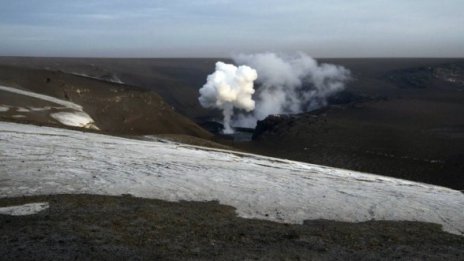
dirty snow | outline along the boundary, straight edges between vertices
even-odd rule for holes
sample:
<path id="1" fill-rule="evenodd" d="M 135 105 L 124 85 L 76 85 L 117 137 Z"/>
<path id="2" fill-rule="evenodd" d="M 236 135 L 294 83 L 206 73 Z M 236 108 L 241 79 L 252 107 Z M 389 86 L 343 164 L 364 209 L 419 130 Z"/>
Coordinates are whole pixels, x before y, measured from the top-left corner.
<path id="1" fill-rule="evenodd" d="M 0 215 L 5 215 L 20 216 L 37 214 L 38 213 L 49 208 L 49 204 L 46 202 L 41 202 L 39 203 L 32 203 L 15 206 L 4 207 L 0 207 Z"/>
<path id="2" fill-rule="evenodd" d="M 300 223 L 307 219 L 323 219 L 354 222 L 373 220 L 402 220 L 432 222 L 443 225 L 443 230 L 460 235 L 464 235 L 464 194 L 458 191 L 436 186 L 345 170 L 248 154 L 237 153 L 162 142 L 136 140 L 68 130 L 0 122 L 0 197 L 70 193 L 85 193 L 105 195 L 131 194 L 135 196 L 173 201 L 186 200 L 204 201 L 217 200 L 223 204 L 234 206 L 241 217 L 266 219 L 281 222 Z"/>
<path id="3" fill-rule="evenodd" d="M 84 112 L 57 112 L 59 113 L 54 113 L 50 114 L 50 116 L 64 125 L 78 127 L 93 129 L 99 130 L 98 129 L 94 123 L 93 119 L 87 114 Z"/>

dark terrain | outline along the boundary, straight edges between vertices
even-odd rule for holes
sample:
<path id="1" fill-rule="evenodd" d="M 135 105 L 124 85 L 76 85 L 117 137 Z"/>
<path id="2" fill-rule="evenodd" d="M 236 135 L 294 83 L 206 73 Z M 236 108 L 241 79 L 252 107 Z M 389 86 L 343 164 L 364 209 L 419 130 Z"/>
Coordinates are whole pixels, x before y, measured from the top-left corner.
<path id="1" fill-rule="evenodd" d="M 263 154 L 372 173 L 440 185 L 462 190 L 464 186 L 464 94 L 464 60 L 433 61 L 424 60 L 419 64 L 394 65 L 394 61 L 384 60 L 370 63 L 371 68 L 365 68 L 359 64 L 345 65 L 353 71 L 354 79 L 345 91 L 331 98 L 332 106 L 313 112 L 290 116 L 270 117 L 259 123 L 252 144 L 242 144 L 243 148 Z M 403 69 L 406 65 L 415 67 Z"/>
<path id="2" fill-rule="evenodd" d="M 152 90 L 161 96 L 167 103 L 175 108 L 177 112 L 190 118 L 207 117 L 214 115 L 220 117 L 221 113 L 202 108 L 197 99 L 198 95 L 198 89 L 204 84 L 207 75 L 211 73 L 214 69 L 214 65 L 218 59 L 102 59 L 90 58 L 86 59 L 74 58 L 34 58 L 0 57 L 0 64 L 23 68 L 43 69 L 47 70 L 84 75 L 105 81 L 121 81 L 127 85 L 140 87 L 147 90 Z"/>
<path id="3" fill-rule="evenodd" d="M 239 150 L 425 182 L 464 190 L 464 63 L 464 59 L 333 59 L 324 61 L 345 66 L 353 72 L 353 79 L 345 90 L 329 99 L 329 106 L 313 112 L 291 115 L 271 116 L 259 123 L 256 130 L 241 130 L 254 140 L 236 142 L 230 137 L 211 134 L 200 125 L 217 134 L 222 125 L 215 122 L 221 119 L 221 112 L 201 108 L 198 102 L 198 92 L 217 59 L 94 59 L 1 57 L 0 62 L 0 85 L 22 88 L 81 104 L 104 133 L 147 139 L 163 138 L 197 145 Z M 9 260 L 128 260 L 230 259 L 293 260 L 464 260 L 464 242 L 462 237 L 443 232 L 438 225 L 414 222 L 371 221 L 362 223 L 347 223 L 322 220 L 308 221 L 300 226 L 239 218 L 231 207 L 212 202 L 182 202 L 176 203 L 123 196 L 59 195 L 0 199 L 0 207 L 31 202 L 48 201 L 51 208 L 36 215 L 16 217 L 0 215 L 0 259 Z M 21 112 L 0 113 L 0 120 L 15 121 L 63 127 L 44 115 L 24 113 L 26 118 L 15 119 L 10 116 Z M 0 104 L 10 103 L 16 106 L 45 106 L 34 100 L 0 91 Z"/>
<path id="4" fill-rule="evenodd" d="M 0 206 L 46 201 L 50 203 L 50 208 L 36 215 L 16 217 L 0 215 L 0 255 L 2 260 L 216 260 L 394 260 L 464 260 L 464 238 L 443 232 L 438 225 L 413 222 L 372 221 L 360 223 L 347 223 L 322 220 L 307 221 L 301 225 L 293 225 L 241 218 L 236 216 L 232 207 L 221 205 L 216 202 L 183 202 L 175 203 L 157 200 L 141 199 L 128 196 L 118 197 L 78 195 L 61 195 L 6 199 L 0 199 Z"/>
<path id="5" fill-rule="evenodd" d="M 263 123 L 254 140 L 247 142 L 234 142 L 219 135 L 214 140 L 223 144 L 255 153 L 425 182 L 464 190 L 464 103 L 464 59 L 320 59 L 320 61 L 343 65 L 352 71 L 353 78 L 345 90 L 329 99 L 329 106 L 318 111 L 288 117 L 272 118 Z M 2 57 L 0 64 L 0 83 L 11 83 L 63 98 L 63 91 L 70 93 L 70 99 L 93 109 L 88 112 L 96 121 L 107 119 L 106 129 L 109 133 L 140 134 L 183 134 L 182 141 L 189 142 L 187 134 L 201 138 L 211 139 L 211 135 L 170 110 L 171 106 L 179 113 L 214 132 L 219 126 L 209 124 L 214 120 L 221 120 L 221 112 L 202 108 L 198 101 L 198 90 L 204 83 L 207 75 L 213 71 L 215 62 L 222 59 L 90 59 L 56 58 L 28 58 Z M 75 85 L 82 86 L 95 86 L 91 89 L 101 94 L 79 97 L 72 92 Z M 107 88 L 119 88 L 124 94 L 124 100 L 117 104 L 110 102 L 117 94 L 108 94 Z M 51 74 L 60 84 L 51 87 L 44 82 Z M 154 96 L 158 107 L 148 108 L 149 102 Z M 71 75 L 65 73 L 84 74 L 100 80 Z M 144 90 L 156 91 L 163 99 L 149 92 L 149 98 Z M 107 81 L 121 81 L 129 86 L 113 83 Z M 172 117 L 180 119 L 173 124 Z M 161 107 L 169 112 L 159 112 Z M 45 69 L 59 72 L 41 71 Z M 99 100 L 95 96 L 106 97 Z M 29 71 L 23 67 L 35 69 Z"/>
<path id="6" fill-rule="evenodd" d="M 180 134 L 209 139 L 212 135 L 184 116 L 178 113 L 155 92 L 137 87 L 99 80 L 53 71 L 0 65 L 0 85 L 20 88 L 74 102 L 83 106 L 85 111 L 94 119 L 102 131 L 106 133 L 120 135 L 169 134 Z M 37 99 L 28 98 L 7 92 L 1 92 L 0 104 L 19 105 L 23 106 L 30 105 L 40 106 L 45 104 L 33 104 Z M 32 123 L 50 125 L 54 123 L 51 119 L 37 113 L 24 113 L 24 119 Z M 20 112 L 11 112 L 7 114 L 0 114 L 0 119 L 11 120 L 11 114 L 16 114 Z"/>

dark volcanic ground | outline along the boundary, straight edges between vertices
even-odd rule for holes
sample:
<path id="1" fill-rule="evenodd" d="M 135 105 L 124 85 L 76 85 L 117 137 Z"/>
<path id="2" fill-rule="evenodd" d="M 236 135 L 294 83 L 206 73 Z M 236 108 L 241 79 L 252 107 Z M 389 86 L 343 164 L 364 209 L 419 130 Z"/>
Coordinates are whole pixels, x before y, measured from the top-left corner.
<path id="1" fill-rule="evenodd" d="M 464 186 L 464 100 L 464 59 L 321 59 L 320 61 L 343 65 L 352 71 L 353 79 L 344 91 L 329 99 L 331 106 L 320 111 L 301 115 L 280 121 L 276 125 L 264 129 L 254 141 L 235 143 L 219 137 L 215 141 L 241 149 L 262 154 L 425 182 L 463 190 Z M 73 86 L 93 86 L 94 90 L 104 93 L 107 88 L 124 88 L 121 84 L 108 83 L 103 81 L 122 81 L 127 84 L 155 91 L 177 112 L 204 126 L 206 122 L 221 118 L 221 112 L 202 109 L 198 102 L 198 90 L 204 83 L 207 75 L 213 71 L 215 62 L 222 59 L 84 59 L 62 58 L 25 58 L 3 57 L 0 61 L 0 73 L 0 83 L 13 83 L 20 85 L 32 86 L 42 92 L 62 97 L 64 90 L 72 93 Z M 160 118 L 154 117 L 160 108 L 144 109 L 147 103 L 139 91 L 131 94 L 135 87 L 124 87 L 127 98 L 120 103 L 125 106 L 111 105 L 110 101 L 118 98 L 116 94 L 103 94 L 109 98 L 99 100 L 93 99 L 93 94 L 82 98 L 72 94 L 71 100 L 97 109 L 88 113 L 96 120 L 104 120 L 116 110 L 116 116 L 108 118 L 107 129 L 111 132 L 142 134 L 165 133 L 185 134 L 209 139 L 210 135 L 177 116 L 183 123 L 171 124 L 169 113 Z M 52 70 L 57 70 L 68 73 L 84 74 L 104 80 L 100 81 L 62 73 L 19 69 L 18 67 Z M 62 86 L 51 87 L 43 82 L 51 73 Z M 136 132 L 130 129 L 137 125 Z M 190 139 L 182 136 L 183 142 Z"/>
<path id="2" fill-rule="evenodd" d="M 241 143 L 242 148 L 268 155 L 356 170 L 364 172 L 379 173 L 384 175 L 446 186 L 457 189 L 464 189 L 464 130 L 464 118 L 460 117 L 464 111 L 464 106 L 457 104 L 438 104 L 433 101 L 399 99 L 394 101 L 367 102 L 348 109 L 338 108 L 331 108 L 315 113 L 302 114 L 291 117 L 283 117 L 269 118 L 259 126 L 272 122 L 252 143 Z"/>
<path id="3" fill-rule="evenodd" d="M 353 79 L 342 93 L 330 98 L 330 107 L 321 111 L 284 120 L 275 126 L 262 130 L 258 138 L 251 142 L 232 143 L 217 137 L 216 141 L 256 153 L 402 178 L 446 186 L 458 189 L 464 189 L 464 107 L 464 59 L 331 59 L 321 61 L 343 65 L 352 71 Z M 91 108 L 88 113 L 97 121 L 106 121 L 105 130 L 115 133 L 132 134 L 145 134 L 164 133 L 185 134 L 209 139 L 211 135 L 172 112 L 159 114 L 160 106 L 171 107 L 201 125 L 208 121 L 221 118 L 220 111 L 202 109 L 197 100 L 199 90 L 218 59 L 83 59 L 61 58 L 16 58 L 2 57 L 0 61 L 0 73 L 0 83 L 11 83 L 62 98 L 65 91 L 71 100 Z M 162 100 L 149 93 L 150 97 L 131 87 L 104 81 L 121 81 L 127 84 L 155 91 L 161 95 Z M 17 67 L 53 70 L 82 74 L 105 80 L 101 81 L 62 73 L 21 69 Z M 75 89 L 91 86 L 92 94 L 82 97 L 75 93 Z M 112 90 L 120 88 L 123 95 L 108 93 L 107 88 Z M 47 78 L 53 78 L 52 82 L 45 83 Z M 147 99 L 158 99 L 150 104 Z M 125 100 L 116 102 L 119 96 Z M 169 120 L 176 117 L 180 120 Z"/>
<path id="4" fill-rule="evenodd" d="M 129 197 L 112 197 L 81 195 L 61 195 L 4 199 L 0 199 L 0 207 L 31 202 L 45 201 L 50 203 L 50 209 L 36 215 L 17 217 L 0 215 L 0 259 L 9 260 L 113 260 L 190 259 L 241 260 L 245 259 L 280 260 L 464 260 L 464 242 L 462 237 L 442 232 L 439 226 L 426 223 L 373 221 L 355 224 L 320 220 L 307 222 L 301 226 L 238 218 L 233 208 L 213 202 L 185 202 L 175 203 Z M 436 184 L 464 190 L 464 116 L 463 60 L 451 59 L 334 59 L 326 61 L 347 66 L 355 77 L 346 90 L 330 100 L 331 106 L 320 111 L 287 117 L 269 118 L 263 122 L 253 141 L 235 142 L 218 137 L 213 140 L 238 149 L 279 157 L 375 173 Z M 212 135 L 198 126 L 221 116 L 220 112 L 205 110 L 197 103 L 198 90 L 214 67 L 215 59 L 75 59 L 53 58 L 16 58 L 2 57 L 0 61 L 0 84 L 28 89 L 81 104 L 105 133 L 129 136 L 163 134 L 161 137 L 204 146 L 219 146 L 211 141 Z M 35 101 L 0 92 L 0 104 L 8 102 L 20 106 L 28 105 L 43 106 Z M 28 121 L 36 124 L 57 125 L 36 115 Z M 84 74 L 98 79 L 72 75 L 68 73 Z M 13 120 L 4 113 L 0 120 Z"/>
<path id="5" fill-rule="evenodd" d="M 255 141 L 249 144 L 242 144 L 243 148 L 264 154 L 297 160 L 379 174 L 440 185 L 462 190 L 464 189 L 464 116 L 464 60 L 451 61 L 441 64 L 434 64 L 425 60 L 414 68 L 383 67 L 381 63 L 371 63 L 372 69 L 353 67 L 354 80 L 345 91 L 331 98 L 332 105 L 319 111 L 286 117 L 272 117 L 260 123 L 259 133 L 255 133 Z"/>
<path id="6" fill-rule="evenodd" d="M 51 96 L 76 103 L 84 107 L 84 111 L 91 116 L 102 131 L 109 134 L 124 135 L 167 134 L 184 134 L 207 139 L 212 137 L 212 135 L 184 116 L 178 113 L 155 92 L 137 87 L 72 75 L 56 71 L 51 71 L 40 69 L 34 69 L 0 65 L 0 85 L 8 86 L 27 90 Z M 41 106 L 50 105 L 40 100 L 6 92 L 0 90 L 0 105 L 13 105 L 25 107 L 30 106 Z M 11 114 L 21 114 L 27 122 L 50 125 L 57 125 L 52 119 L 35 112 L 22 113 L 15 111 L 7 113 L 0 113 L 0 120 L 11 120 Z"/>
<path id="7" fill-rule="evenodd" d="M 187 202 L 173 203 L 164 201 L 135 198 L 128 196 L 119 197 L 76 195 L 62 195 L 6 199 L 0 199 L 0 206 L 37 202 L 50 202 L 50 208 L 36 215 L 15 217 L 0 215 L 0 256 L 2 260 L 213 260 L 390 260 L 464 260 L 464 238 L 441 231 L 438 225 L 413 222 L 397 222 L 375 221 L 359 223 L 347 223 L 322 220 L 308 221 L 301 225 L 293 225 L 264 221 L 239 218 L 235 214 L 233 208 L 213 202 Z"/>
<path id="8" fill-rule="evenodd" d="M 42 69 L 89 76 L 106 81 L 111 81 L 122 82 L 128 85 L 141 87 L 145 89 L 154 91 L 158 94 L 179 113 L 190 118 L 217 116 L 220 117 L 221 113 L 205 109 L 201 107 L 197 100 L 199 88 L 204 84 L 207 75 L 211 73 L 214 69 L 214 65 L 217 59 L 121 59 L 71 58 L 36 58 L 0 57 L 0 64 L 24 68 Z"/>

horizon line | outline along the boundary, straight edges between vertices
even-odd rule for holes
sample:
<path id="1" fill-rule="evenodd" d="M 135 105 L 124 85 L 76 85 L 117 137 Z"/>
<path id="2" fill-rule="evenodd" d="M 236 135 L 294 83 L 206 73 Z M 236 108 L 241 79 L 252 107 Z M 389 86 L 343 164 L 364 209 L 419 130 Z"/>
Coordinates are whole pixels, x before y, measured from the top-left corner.
<path id="1" fill-rule="evenodd" d="M 121 56 L 62 56 L 42 56 L 20 55 L 0 55 L 0 58 L 31 58 L 38 59 L 43 58 L 66 59 L 233 59 L 230 57 L 224 57 L 216 56 L 218 57 L 210 56 L 191 56 L 181 57 L 177 56 L 167 57 L 157 57 L 155 56 L 151 57 L 135 56 L 131 57 Z M 421 57 L 417 56 L 357 56 L 359 57 L 351 56 L 329 57 L 321 57 L 311 56 L 312 58 L 317 59 L 464 59 L 464 56 L 460 57 L 452 56 L 425 56 Z"/>

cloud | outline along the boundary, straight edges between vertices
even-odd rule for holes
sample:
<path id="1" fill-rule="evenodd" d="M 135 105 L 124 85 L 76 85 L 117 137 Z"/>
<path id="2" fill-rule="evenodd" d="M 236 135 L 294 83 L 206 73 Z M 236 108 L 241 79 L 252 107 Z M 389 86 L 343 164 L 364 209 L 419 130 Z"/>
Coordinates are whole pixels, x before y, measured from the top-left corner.
<path id="1" fill-rule="evenodd" d="M 457 0 L 449 0 L 445 4 L 433 0 L 415 1 L 386 0 L 372 1 L 363 0 L 353 1 L 303 1 L 291 0 L 287 1 L 265 0 L 250 1 L 208 0 L 186 2 L 178 0 L 143 1 L 139 0 L 62 1 L 58 0 L 42 1 L 17 0 L 11 1 L 0 10 L 0 26 L 26 26 L 49 27 L 54 39 L 69 37 L 65 32 L 77 32 L 82 29 L 99 31 L 95 34 L 83 35 L 76 39 L 70 37 L 68 41 L 52 43 L 50 49 L 62 53 L 79 53 L 83 56 L 89 55 L 83 47 L 89 41 L 103 51 L 100 56 L 111 55 L 115 52 L 103 47 L 110 45 L 117 46 L 117 50 L 127 50 L 119 56 L 136 53 L 140 56 L 180 56 L 191 51 L 190 56 L 215 56 L 219 54 L 227 57 L 232 52 L 244 52 L 270 50 L 278 51 L 301 50 L 309 52 L 314 56 L 321 57 L 394 56 L 464 56 L 464 50 L 458 47 L 464 45 L 464 16 L 460 15 L 464 4 Z M 35 46 L 20 45 L 14 49 L 10 47 L 18 44 L 13 42 L 6 43 L 0 42 L 0 55 L 22 54 Z M 170 43 L 177 47 L 167 52 L 162 43 Z M 142 52 L 140 46 L 151 46 L 151 50 Z M 34 34 L 34 28 L 27 32 L 23 32 L 24 36 Z M 115 36 L 98 38 L 98 34 L 107 36 L 110 32 Z M 137 39 L 137 41 L 126 41 L 122 39 Z M 59 28 L 58 33 L 52 28 Z M 117 34 L 120 40 L 115 40 Z"/>

